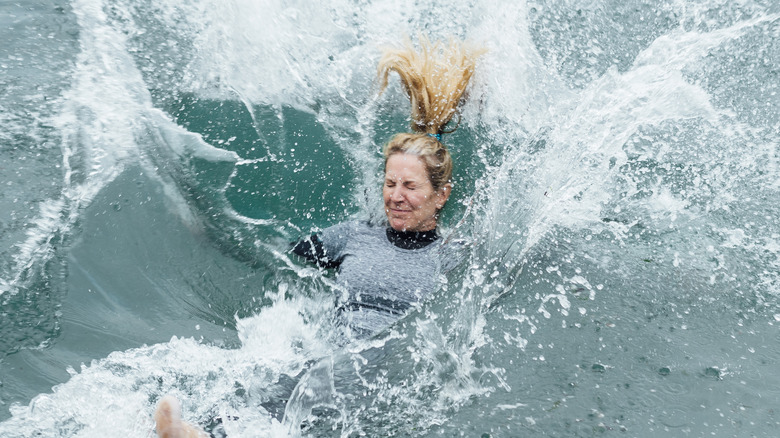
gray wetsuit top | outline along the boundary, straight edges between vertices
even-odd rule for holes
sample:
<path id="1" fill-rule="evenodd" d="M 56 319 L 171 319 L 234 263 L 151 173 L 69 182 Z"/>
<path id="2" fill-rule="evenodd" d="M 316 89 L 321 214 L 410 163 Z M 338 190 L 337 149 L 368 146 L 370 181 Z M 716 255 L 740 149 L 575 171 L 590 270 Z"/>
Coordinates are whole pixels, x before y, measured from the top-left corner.
<path id="1" fill-rule="evenodd" d="M 423 299 L 435 290 L 440 275 L 454 267 L 457 257 L 445 256 L 442 242 L 435 230 L 421 233 L 401 233 L 386 227 L 371 226 L 365 222 L 351 221 L 332 226 L 306 240 L 299 242 L 293 249 L 294 253 L 301 255 L 323 267 L 338 267 L 337 282 L 344 287 L 344 294 L 338 299 L 340 316 L 346 324 L 360 335 L 372 334 L 399 319 L 409 308 Z"/>

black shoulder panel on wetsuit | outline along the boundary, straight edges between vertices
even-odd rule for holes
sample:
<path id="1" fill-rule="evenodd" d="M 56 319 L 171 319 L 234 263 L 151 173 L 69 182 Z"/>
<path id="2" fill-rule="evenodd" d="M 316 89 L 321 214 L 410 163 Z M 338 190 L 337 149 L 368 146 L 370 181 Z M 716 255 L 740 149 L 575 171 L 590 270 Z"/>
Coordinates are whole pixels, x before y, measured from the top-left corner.
<path id="1" fill-rule="evenodd" d="M 304 258 L 308 261 L 315 264 L 320 267 L 328 269 L 336 268 L 341 264 L 341 260 L 331 260 L 327 255 L 324 246 L 322 242 L 317 234 L 312 234 L 310 238 L 301 240 L 294 245 L 291 251 L 295 254 Z"/>

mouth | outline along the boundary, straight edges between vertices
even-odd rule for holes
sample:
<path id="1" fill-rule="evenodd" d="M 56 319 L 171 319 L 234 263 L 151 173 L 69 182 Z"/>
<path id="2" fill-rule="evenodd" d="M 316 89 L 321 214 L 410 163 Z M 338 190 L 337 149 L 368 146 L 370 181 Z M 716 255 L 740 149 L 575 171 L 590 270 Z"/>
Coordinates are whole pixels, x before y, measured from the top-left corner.
<path id="1" fill-rule="evenodd" d="M 411 210 L 407 210 L 390 208 L 387 210 L 393 214 L 399 214 L 403 215 L 404 214 L 411 213 Z"/>

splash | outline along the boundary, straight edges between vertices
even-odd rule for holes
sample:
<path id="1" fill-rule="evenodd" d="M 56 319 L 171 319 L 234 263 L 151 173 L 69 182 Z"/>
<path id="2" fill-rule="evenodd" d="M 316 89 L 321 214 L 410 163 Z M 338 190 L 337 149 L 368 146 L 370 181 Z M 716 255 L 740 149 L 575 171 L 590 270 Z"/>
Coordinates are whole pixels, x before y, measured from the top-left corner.
<path id="1" fill-rule="evenodd" d="M 4 299 L 37 287 L 79 232 L 83 211 L 131 166 L 139 166 L 161 187 L 163 203 L 192 235 L 208 241 L 262 279 L 224 279 L 224 284 L 189 282 L 190 291 L 208 298 L 242 281 L 258 291 L 227 303 L 216 301 L 194 311 L 200 317 L 220 305 L 241 316 L 234 323 L 241 345 L 229 348 L 187 338 L 113 353 L 71 373 L 70 380 L 35 398 L 28 406 L 14 405 L 11 418 L 0 425 L 3 436 L 62 436 L 149 435 L 153 403 L 166 392 L 180 396 L 188 419 L 204 424 L 219 416 L 230 436 L 328 435 L 589 435 L 616 430 L 637 434 L 761 434 L 777 420 L 755 399 L 754 389 L 770 387 L 778 350 L 765 342 L 777 325 L 779 286 L 777 117 L 774 79 L 778 14 L 770 3 L 748 2 L 594 4 L 576 9 L 537 1 L 507 7 L 491 1 L 422 7 L 411 2 L 337 2 L 332 4 L 227 2 L 105 2 L 82 0 L 72 3 L 79 22 L 81 48 L 54 127 L 62 138 L 62 194 L 42 203 L 0 284 Z M 447 239 L 466 242 L 462 265 L 442 283 L 433 299 L 369 342 L 341 346 L 326 324 L 333 279 L 315 269 L 301 267 L 285 255 L 286 242 L 314 228 L 352 216 L 369 216 L 377 210 L 378 145 L 405 123 L 397 83 L 378 101 L 371 91 L 378 45 L 420 28 L 438 35 L 468 36 L 490 47 L 463 110 L 464 125 L 448 140 L 460 164 Z M 290 414 L 303 429 L 279 421 L 280 404 L 307 388 L 322 397 Z M 297 378 L 307 369 L 315 369 L 298 389 L 292 393 Z M 31 343 L 43 350 L 55 332 Z"/>

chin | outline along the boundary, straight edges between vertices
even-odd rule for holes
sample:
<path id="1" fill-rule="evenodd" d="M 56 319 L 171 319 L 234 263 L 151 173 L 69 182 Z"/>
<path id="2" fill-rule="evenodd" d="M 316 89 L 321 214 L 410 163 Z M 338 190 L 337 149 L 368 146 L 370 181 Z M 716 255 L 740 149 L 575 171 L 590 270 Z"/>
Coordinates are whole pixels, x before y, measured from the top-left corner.
<path id="1" fill-rule="evenodd" d="M 393 219 L 389 220 L 390 226 L 394 229 L 398 231 L 410 231 L 412 227 L 405 221 L 403 221 L 391 220 Z"/>
<path id="2" fill-rule="evenodd" d="M 394 229 L 399 230 L 406 227 L 405 221 L 394 218 L 388 217 L 387 220 L 388 220 L 388 224 Z"/>

